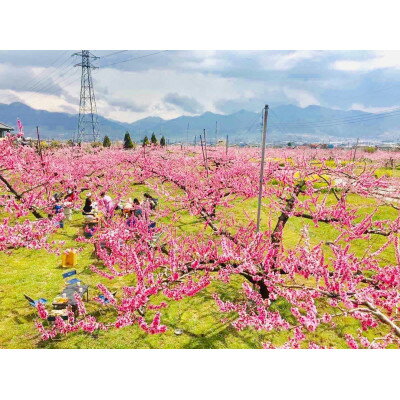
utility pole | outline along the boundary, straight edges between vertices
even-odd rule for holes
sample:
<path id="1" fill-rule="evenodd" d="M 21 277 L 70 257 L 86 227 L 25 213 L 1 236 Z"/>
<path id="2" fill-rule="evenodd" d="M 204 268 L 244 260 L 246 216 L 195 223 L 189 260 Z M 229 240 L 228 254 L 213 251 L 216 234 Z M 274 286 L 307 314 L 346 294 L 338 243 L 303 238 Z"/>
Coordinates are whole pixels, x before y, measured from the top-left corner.
<path id="1" fill-rule="evenodd" d="M 189 146 L 189 121 L 187 125 L 186 140 L 187 146 Z"/>
<path id="2" fill-rule="evenodd" d="M 200 133 L 200 143 L 202 154 L 204 166 L 205 166 L 204 150 L 203 149 L 202 135 Z"/>
<path id="3" fill-rule="evenodd" d="M 229 136 L 227 134 L 226 139 L 226 156 L 228 153 L 229 140 Z"/>
<path id="4" fill-rule="evenodd" d="M 200 133 L 200 142 L 202 153 L 204 165 L 205 167 L 205 157 L 204 153 L 203 144 L 202 136 Z"/>
<path id="5" fill-rule="evenodd" d="M 203 145 L 203 139 L 201 133 L 200 135 L 200 142 L 202 151 L 204 166 L 206 170 L 207 177 L 208 179 L 208 166 L 206 153 L 205 146 L 205 142 Z M 205 133 L 205 130 L 204 131 Z"/>
<path id="6" fill-rule="evenodd" d="M 357 141 L 355 147 L 353 157 L 353 161 L 352 159 L 353 163 L 355 161 L 356 153 L 359 141 L 359 138 L 357 138 Z"/>
<path id="7" fill-rule="evenodd" d="M 37 126 L 36 125 L 37 141 L 38 145 L 37 149 L 38 147 L 38 152 L 40 156 L 42 165 L 43 165 L 43 158 L 41 142 L 40 137 L 39 131 L 39 127 Z"/>
<path id="8" fill-rule="evenodd" d="M 259 188 L 258 202 L 257 217 L 257 232 L 259 232 L 260 225 L 261 207 L 262 194 L 263 184 L 264 170 L 265 152 L 266 142 L 267 122 L 269 105 L 265 105 L 264 111 L 263 124 L 262 144 L 261 163 L 260 173 Z"/>
<path id="9" fill-rule="evenodd" d="M 204 134 L 204 146 L 205 146 L 204 148 L 206 164 L 207 172 L 207 176 L 208 174 L 208 159 L 207 148 L 206 135 L 206 131 L 205 129 L 203 130 Z"/>
<path id="10" fill-rule="evenodd" d="M 73 142 L 80 143 L 85 140 L 95 142 L 99 142 L 99 128 L 96 103 L 94 91 L 91 70 L 99 68 L 92 65 L 92 60 L 96 60 L 99 58 L 91 54 L 89 50 L 81 50 L 83 51 L 73 54 L 81 57 L 81 62 L 75 65 L 75 67 L 81 67 L 81 82 L 80 99 L 78 123 L 78 129 Z"/>
<path id="11" fill-rule="evenodd" d="M 215 141 L 216 139 L 215 144 L 217 147 L 218 139 L 218 121 L 216 121 L 215 136 Z"/>

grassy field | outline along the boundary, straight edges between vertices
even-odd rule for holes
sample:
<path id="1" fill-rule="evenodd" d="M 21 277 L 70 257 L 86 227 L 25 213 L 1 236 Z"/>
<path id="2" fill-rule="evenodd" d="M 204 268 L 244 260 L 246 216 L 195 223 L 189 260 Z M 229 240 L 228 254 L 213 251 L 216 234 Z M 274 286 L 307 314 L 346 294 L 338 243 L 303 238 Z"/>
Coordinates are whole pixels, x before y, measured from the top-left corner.
<path id="1" fill-rule="evenodd" d="M 136 326 L 102 332 L 95 335 L 84 333 L 74 333 L 60 340 L 41 342 L 34 323 L 37 313 L 24 298 L 23 293 L 35 298 L 44 297 L 50 301 L 63 290 L 64 283 L 61 275 L 66 270 L 60 266 L 61 257 L 42 250 L 19 249 L 10 254 L 0 253 L 0 348 L 259 348 L 261 343 L 268 340 L 278 345 L 285 341 L 288 333 L 261 333 L 251 329 L 240 332 L 231 327 L 228 322 L 221 322 L 223 316 L 217 309 L 211 294 L 217 289 L 224 294 L 224 299 L 235 299 L 242 282 L 239 276 L 228 284 L 216 282 L 193 298 L 187 298 L 182 301 L 169 303 L 169 307 L 163 311 L 162 321 L 169 327 L 167 333 L 160 335 L 148 335 Z M 91 272 L 89 266 L 96 263 L 92 245 L 79 243 L 74 241 L 82 228 L 83 218 L 80 213 L 74 213 L 72 222 L 66 222 L 64 229 L 59 229 L 52 239 L 65 240 L 64 248 L 81 247 L 82 251 L 78 255 L 78 270 L 80 279 L 90 286 L 90 298 L 97 294 L 95 285 L 100 282 L 106 283 L 110 289 L 117 290 L 124 284 L 129 284 L 129 277 L 108 281 Z M 304 224 L 308 224 L 312 244 L 334 239 L 337 233 L 333 227 L 327 224 L 315 228 L 311 221 L 292 217 L 285 228 L 285 245 L 290 247 L 298 243 L 300 230 Z M 355 333 L 360 325 L 351 318 L 339 318 L 336 330 L 326 329 L 321 325 L 315 333 L 309 334 L 308 339 L 325 346 L 342 348 L 347 346 L 343 336 L 347 333 Z M 238 224 L 247 224 L 249 219 L 255 219 L 256 211 L 256 199 L 250 199 L 245 201 L 237 200 L 234 207 L 219 211 L 225 216 L 234 217 Z M 177 226 L 182 235 L 204 228 L 204 222 L 182 211 Z M 353 248 L 358 256 L 365 254 L 367 242 L 375 251 L 383 242 L 384 238 L 377 236 L 368 241 L 356 241 Z M 375 201 L 353 195 L 349 199 L 354 206 L 360 208 L 360 216 L 374 209 Z M 393 208 L 380 206 L 377 218 L 394 219 L 397 214 Z M 381 254 L 382 263 L 394 262 L 394 252 L 390 247 Z M 278 301 L 272 305 L 290 316 L 288 304 Z M 99 306 L 92 301 L 87 304 L 88 311 L 98 315 Z M 263 228 L 268 228 L 265 224 L 269 217 L 269 209 L 267 205 L 263 211 Z M 140 196 L 148 189 L 144 186 L 135 186 L 135 196 Z M 111 310 L 106 310 L 98 317 L 105 320 L 110 319 Z M 184 331 L 181 335 L 174 334 L 175 328 Z M 380 333 L 386 332 L 384 327 L 375 330 Z M 326 245 L 327 255 L 331 249 Z"/>

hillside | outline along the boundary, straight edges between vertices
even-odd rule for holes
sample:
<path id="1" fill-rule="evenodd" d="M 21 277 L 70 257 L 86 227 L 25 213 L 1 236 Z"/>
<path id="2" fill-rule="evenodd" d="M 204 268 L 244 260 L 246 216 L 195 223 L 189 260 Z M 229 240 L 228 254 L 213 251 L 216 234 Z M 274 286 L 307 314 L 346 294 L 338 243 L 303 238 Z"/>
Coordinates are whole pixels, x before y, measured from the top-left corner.
<path id="1" fill-rule="evenodd" d="M 268 120 L 269 141 L 284 141 L 291 140 L 314 141 L 354 139 L 358 137 L 368 140 L 383 140 L 396 141 L 400 133 L 398 118 L 393 117 L 375 118 L 373 114 L 360 111 L 349 111 L 337 110 L 316 106 L 302 108 L 292 105 L 285 105 L 271 108 Z M 231 143 L 243 142 L 247 143 L 258 142 L 259 138 L 261 119 L 261 114 L 242 110 L 232 114 L 225 115 L 208 112 L 197 116 L 181 116 L 175 119 L 165 120 L 159 117 L 148 117 L 129 124 L 112 120 L 99 116 L 101 138 L 106 134 L 113 140 L 121 139 L 126 129 L 130 132 L 133 139 L 137 141 L 153 132 L 158 136 L 163 135 L 172 141 L 191 141 L 206 129 L 209 140 L 215 141 L 216 122 L 218 126 L 218 139 L 225 138 L 227 134 Z M 16 119 L 20 118 L 23 122 L 27 136 L 34 136 L 36 126 L 40 126 L 40 132 L 44 138 L 68 139 L 72 137 L 77 125 L 77 116 L 72 114 L 40 110 L 36 110 L 22 103 L 12 103 L 8 105 L 0 103 L 0 121 L 15 127 Z"/>

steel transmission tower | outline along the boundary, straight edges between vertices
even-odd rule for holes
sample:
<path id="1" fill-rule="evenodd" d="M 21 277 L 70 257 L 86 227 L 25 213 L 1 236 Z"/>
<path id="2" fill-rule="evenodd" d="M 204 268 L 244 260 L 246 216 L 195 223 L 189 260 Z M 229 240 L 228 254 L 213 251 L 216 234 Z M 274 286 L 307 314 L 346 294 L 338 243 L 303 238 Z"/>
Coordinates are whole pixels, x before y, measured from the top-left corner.
<path id="1" fill-rule="evenodd" d="M 92 60 L 95 60 L 99 58 L 91 54 L 89 50 L 81 50 L 83 51 L 73 54 L 81 57 L 81 62 L 75 65 L 82 68 L 81 79 L 80 102 L 79 110 L 78 129 L 73 142 L 80 143 L 83 141 L 91 141 L 95 142 L 99 141 L 99 132 L 97 110 L 92 78 L 91 70 L 99 68 L 92 65 Z"/>

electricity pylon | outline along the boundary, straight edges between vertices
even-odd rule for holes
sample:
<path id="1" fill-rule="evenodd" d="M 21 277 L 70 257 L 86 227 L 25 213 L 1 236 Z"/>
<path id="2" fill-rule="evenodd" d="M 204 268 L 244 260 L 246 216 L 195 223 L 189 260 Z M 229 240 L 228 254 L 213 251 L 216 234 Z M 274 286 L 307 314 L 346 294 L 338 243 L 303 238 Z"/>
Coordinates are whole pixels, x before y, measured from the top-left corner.
<path id="1" fill-rule="evenodd" d="M 91 70 L 99 68 L 92 65 L 92 60 L 95 60 L 99 58 L 91 54 L 89 50 L 81 50 L 83 51 L 73 54 L 81 57 L 81 62 L 75 65 L 81 67 L 82 71 L 81 76 L 81 80 L 80 101 L 78 123 L 78 129 L 73 142 L 80 143 L 83 141 L 88 141 L 99 142 L 99 132 L 97 110 L 92 78 Z"/>

